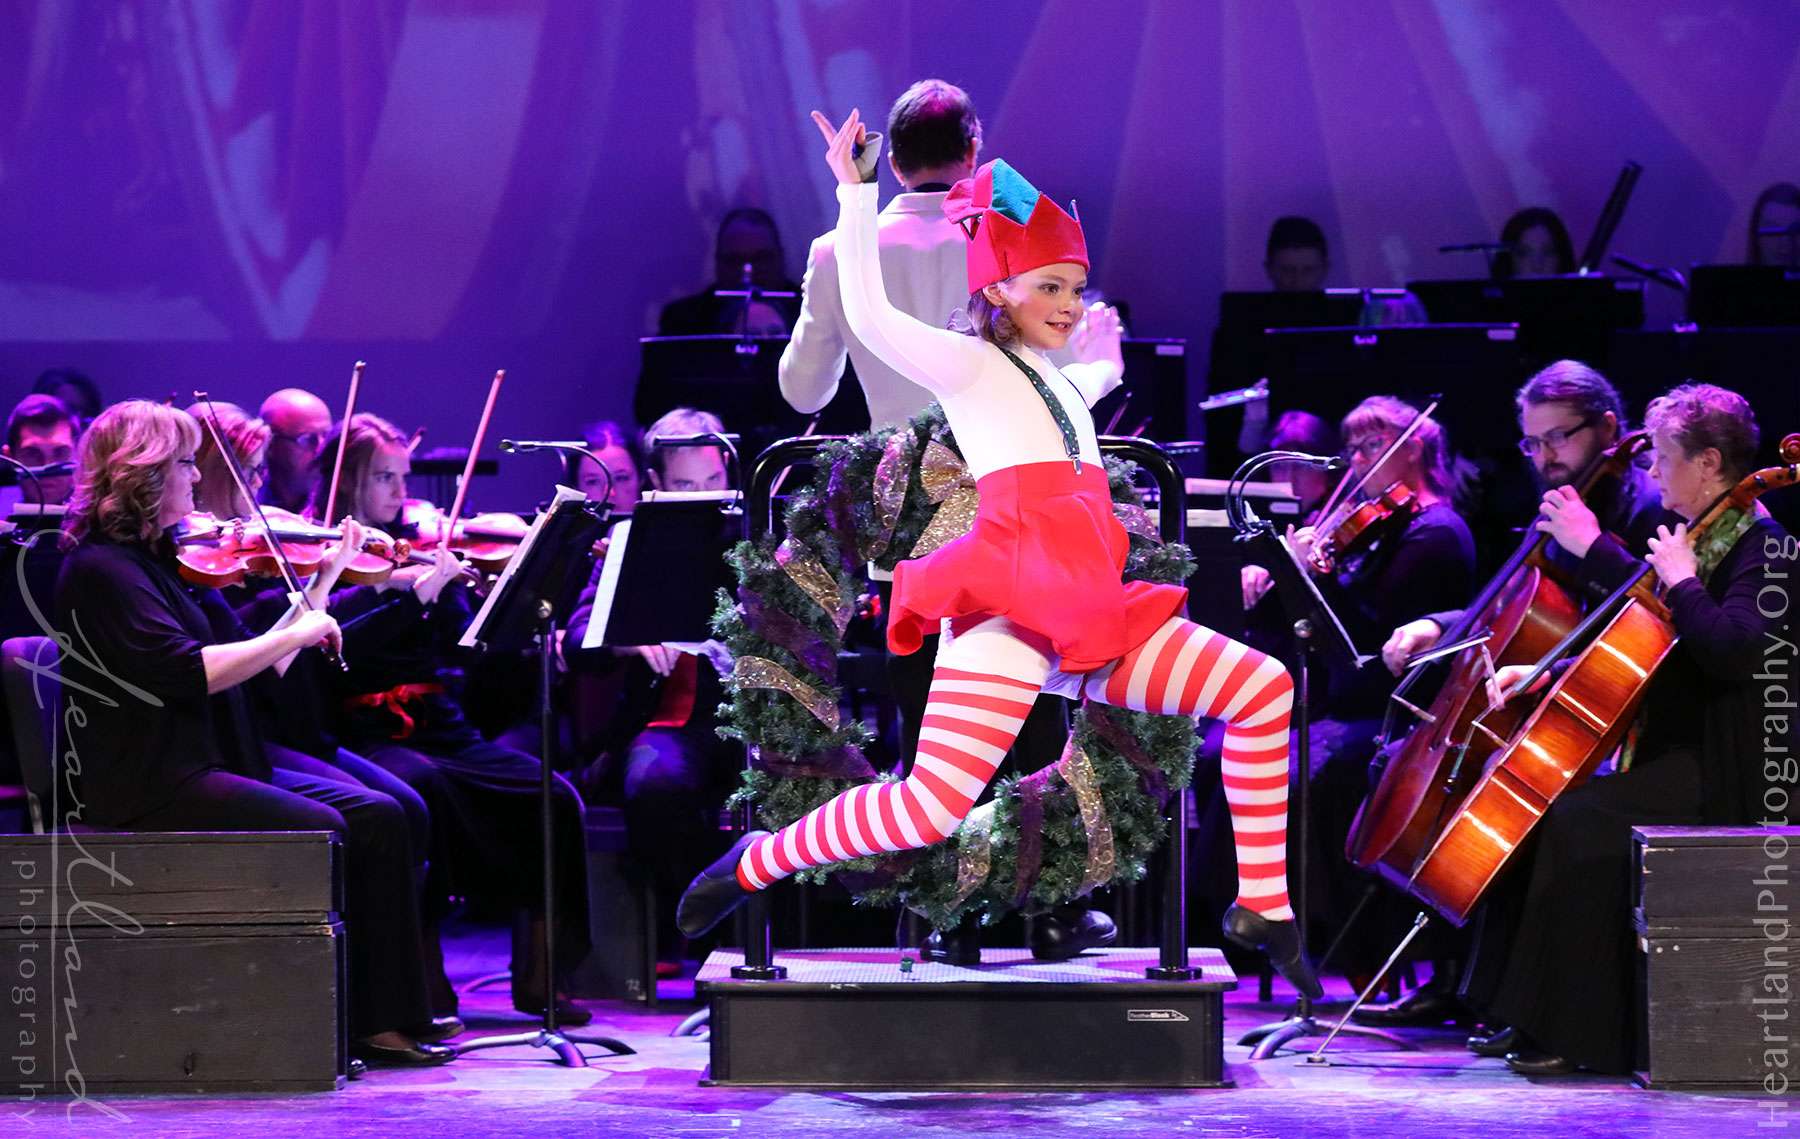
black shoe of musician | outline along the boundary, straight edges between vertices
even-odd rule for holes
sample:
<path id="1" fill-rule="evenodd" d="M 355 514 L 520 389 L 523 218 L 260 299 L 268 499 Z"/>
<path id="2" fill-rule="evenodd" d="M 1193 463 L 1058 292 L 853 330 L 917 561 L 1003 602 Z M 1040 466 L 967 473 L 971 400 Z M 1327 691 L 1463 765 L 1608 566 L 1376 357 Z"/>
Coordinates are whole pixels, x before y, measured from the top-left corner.
<path id="1" fill-rule="evenodd" d="M 1298 992 L 1314 1000 L 1322 999 L 1324 990 L 1303 950 L 1296 925 L 1292 920 L 1272 921 L 1234 902 L 1225 913 L 1222 926 L 1225 936 L 1242 947 L 1263 952 L 1269 961 Z"/>
<path id="2" fill-rule="evenodd" d="M 556 1022 L 559 1027 L 582 1027 L 592 1022 L 593 1013 L 584 1006 L 575 1002 L 562 993 L 556 995 Z M 514 1010 L 542 1019 L 544 1013 L 543 998 L 539 995 L 529 994 L 514 995 Z"/>
<path id="3" fill-rule="evenodd" d="M 697 938 L 709 931 L 751 896 L 737 881 L 737 869 L 742 856 L 754 842 L 767 836 L 769 832 L 756 830 L 743 834 L 725 854 L 696 876 L 682 896 L 677 906 L 676 925 L 680 932 L 688 938 Z"/>
<path id="4" fill-rule="evenodd" d="M 1506 1066 L 1517 1074 L 1528 1076 L 1552 1076 L 1573 1074 L 1576 1069 L 1574 1063 L 1565 1058 L 1534 1049 L 1522 1048 L 1504 1055 Z"/>
<path id="5" fill-rule="evenodd" d="M 364 1040 L 351 1043 L 351 1054 L 370 1068 L 419 1067 L 437 1066 L 453 1060 L 457 1054 L 456 1048 L 440 1044 L 415 1042 L 411 1047 L 398 1047 L 379 1045 Z"/>
<path id="6" fill-rule="evenodd" d="M 1393 1028 L 1400 1027 L 1436 1027 L 1448 1024 L 1465 1024 L 1470 1018 L 1469 1010 L 1453 995 L 1428 983 L 1415 989 L 1399 1001 L 1387 1005 L 1363 1007 L 1354 1013 L 1351 1019 L 1358 1024 L 1373 1027 Z"/>
<path id="7" fill-rule="evenodd" d="M 414 1039 L 422 1043 L 438 1043 L 467 1031 L 465 1023 L 458 1016 L 436 1016 L 427 1024 L 407 1033 Z"/>
<path id="8" fill-rule="evenodd" d="M 1515 1027 L 1506 1026 L 1486 1035 L 1473 1035 L 1468 1038 L 1466 1045 L 1468 1051 L 1478 1056 L 1493 1058 L 1501 1058 L 1526 1047 L 1522 1036 Z"/>
<path id="9" fill-rule="evenodd" d="M 1102 911 L 1069 905 L 1060 907 L 1033 919 L 1028 945 L 1034 958 L 1049 961 L 1068 960 L 1087 950 L 1107 947 L 1117 940 L 1117 929 L 1112 919 Z"/>
<path id="10" fill-rule="evenodd" d="M 975 967 L 981 965 L 981 938 L 977 921 L 969 919 L 950 931 L 932 930 L 920 944 L 920 954 L 923 959 L 964 967 Z"/>

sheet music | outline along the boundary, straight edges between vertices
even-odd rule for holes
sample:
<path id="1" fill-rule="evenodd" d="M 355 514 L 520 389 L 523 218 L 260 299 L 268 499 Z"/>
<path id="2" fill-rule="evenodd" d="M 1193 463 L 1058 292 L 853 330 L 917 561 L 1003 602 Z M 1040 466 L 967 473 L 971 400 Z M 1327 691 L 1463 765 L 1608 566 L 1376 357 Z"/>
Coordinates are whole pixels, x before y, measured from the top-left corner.
<path id="1" fill-rule="evenodd" d="M 632 518 L 626 515 L 613 526 L 596 588 L 596 593 L 588 626 L 580 646 L 584 650 L 603 646 L 631 534 Z"/>
<path id="2" fill-rule="evenodd" d="M 508 563 L 500 578 L 486 596 L 481 607 L 465 630 L 458 643 L 461 648 L 478 648 L 476 632 L 485 628 L 497 600 L 504 594 L 516 568 L 526 563 L 526 556 L 531 550 L 545 524 L 560 504 L 571 501 L 586 502 L 588 497 L 581 492 L 566 486 L 558 485 L 553 499 L 549 506 L 536 517 L 521 541 L 517 552 Z"/>

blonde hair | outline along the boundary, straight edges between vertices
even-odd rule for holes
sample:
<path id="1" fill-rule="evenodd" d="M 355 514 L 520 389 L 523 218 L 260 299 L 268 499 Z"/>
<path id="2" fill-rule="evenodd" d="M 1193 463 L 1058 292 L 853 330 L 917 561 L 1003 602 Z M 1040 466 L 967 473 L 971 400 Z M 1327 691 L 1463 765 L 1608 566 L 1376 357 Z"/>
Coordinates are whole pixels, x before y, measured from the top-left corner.
<path id="1" fill-rule="evenodd" d="M 158 534 L 166 483 L 175 463 L 199 447 L 201 431 L 194 419 L 181 410 L 144 400 L 127 400 L 106 408 L 82 434 L 78 453 L 76 483 L 64 522 L 65 535 L 74 543 L 98 536 L 117 542 L 148 542 Z"/>
<path id="2" fill-rule="evenodd" d="M 1419 414 L 1418 409 L 1394 396 L 1376 395 L 1363 400 L 1343 418 L 1340 435 L 1347 445 L 1356 436 L 1384 430 L 1397 436 L 1408 428 Z M 1428 489 L 1443 498 L 1452 494 L 1449 449 L 1446 433 L 1440 424 L 1430 417 L 1424 417 L 1411 437 L 1420 443 L 1420 463 Z"/>
<path id="3" fill-rule="evenodd" d="M 1664 433 L 1683 449 L 1684 458 L 1692 459 L 1701 451 L 1711 447 L 1720 453 L 1721 476 L 1734 482 L 1752 472 L 1761 434 L 1748 401 L 1739 394 L 1709 383 L 1683 384 L 1649 402 L 1645 415 L 1645 427 L 1654 433 Z"/>
<path id="4" fill-rule="evenodd" d="M 655 440 L 662 436 L 680 435 L 725 434 L 723 421 L 714 413 L 688 407 L 678 407 L 662 415 L 643 432 L 642 447 L 649 464 L 660 477 L 666 473 L 665 466 L 670 450 L 658 451 L 655 447 Z M 719 449 L 723 458 L 723 444 Z"/>
<path id="5" fill-rule="evenodd" d="M 982 340 L 1004 347 L 1016 346 L 1021 338 L 1018 328 L 1003 306 L 994 303 L 986 295 L 984 290 L 977 290 L 970 297 L 962 313 L 957 315 L 966 317 L 969 327 L 961 330 Z M 953 327 L 959 326 L 959 322 L 952 320 Z"/>
<path id="6" fill-rule="evenodd" d="M 204 421 L 209 412 L 206 404 L 194 404 L 187 412 L 200 423 L 202 437 L 197 456 L 200 482 L 196 490 L 196 508 L 226 518 L 235 518 L 250 512 L 252 504 L 242 499 L 225 458 L 215 445 L 212 433 Z M 248 479 L 253 458 L 266 448 L 272 436 L 272 428 L 237 404 L 215 401 L 210 408 L 240 467 Z"/>
<path id="7" fill-rule="evenodd" d="M 380 447 L 407 451 L 409 438 L 388 421 L 370 413 L 357 413 L 346 427 L 342 425 L 324 441 L 317 461 L 322 477 L 314 489 L 314 497 L 308 508 L 309 515 L 329 525 L 337 520 L 321 518 L 330 490 L 329 484 L 338 448 L 348 436 L 336 508 L 340 515 L 347 513 L 359 519 L 380 524 L 394 521 L 368 519 L 364 512 L 361 492 L 365 478 Z"/>

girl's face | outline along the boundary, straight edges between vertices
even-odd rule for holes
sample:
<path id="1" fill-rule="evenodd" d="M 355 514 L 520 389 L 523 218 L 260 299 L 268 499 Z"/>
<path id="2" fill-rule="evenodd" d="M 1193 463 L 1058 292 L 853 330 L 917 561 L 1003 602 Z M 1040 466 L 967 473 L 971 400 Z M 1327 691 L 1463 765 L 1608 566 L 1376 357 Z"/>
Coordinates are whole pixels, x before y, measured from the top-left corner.
<path id="1" fill-rule="evenodd" d="M 358 498 L 361 507 L 359 521 L 380 527 L 390 526 L 398 519 L 406 501 L 406 477 L 410 471 L 410 458 L 407 451 L 398 447 L 378 446 L 364 475 Z"/>
<path id="2" fill-rule="evenodd" d="M 1653 433 L 1651 476 L 1661 490 L 1661 504 L 1692 523 L 1725 487 L 1719 472 L 1719 455 L 1717 449 L 1703 449 L 1690 458 L 1686 456 L 1681 445 L 1668 434 L 1658 431 Z"/>
<path id="3" fill-rule="evenodd" d="M 611 477 L 611 491 L 609 500 L 613 514 L 629 513 L 641 495 L 639 474 L 629 452 L 616 444 L 593 451 Z M 578 489 L 594 501 L 607 492 L 607 479 L 590 459 L 582 457 L 578 470 Z"/>
<path id="4" fill-rule="evenodd" d="M 1084 296 L 1087 285 L 1087 271 L 1079 264 L 1059 263 L 1028 271 L 984 290 L 990 301 L 1003 307 L 1027 345 L 1041 351 L 1052 351 L 1063 348 L 1084 310 Z"/>
<path id="5" fill-rule="evenodd" d="M 1515 276 L 1522 278 L 1543 278 L 1557 275 L 1560 269 L 1555 240 L 1549 229 L 1544 226 L 1539 225 L 1529 227 L 1521 234 L 1514 250 L 1515 266 Z"/>

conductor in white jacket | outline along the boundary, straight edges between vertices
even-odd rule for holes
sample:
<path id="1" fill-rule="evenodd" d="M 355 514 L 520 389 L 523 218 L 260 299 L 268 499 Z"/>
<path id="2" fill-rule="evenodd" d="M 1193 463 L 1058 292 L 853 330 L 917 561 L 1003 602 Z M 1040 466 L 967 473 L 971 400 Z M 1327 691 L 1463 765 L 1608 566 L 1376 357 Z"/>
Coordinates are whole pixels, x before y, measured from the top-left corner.
<path id="1" fill-rule="evenodd" d="M 914 84 L 892 105 L 887 126 L 890 167 L 906 191 L 894 197 L 878 215 L 878 243 L 882 278 L 893 306 L 922 321 L 940 327 L 968 301 L 965 236 L 943 213 L 943 201 L 951 185 L 974 174 L 981 142 L 981 125 L 967 93 L 942 80 L 928 79 Z M 874 427 L 900 426 L 931 403 L 933 396 L 878 359 L 849 332 L 841 302 L 834 233 L 828 232 L 812 243 L 806 270 L 801 314 L 779 365 L 779 384 L 785 400 L 802 414 L 820 411 L 836 394 L 848 359 L 853 360 Z"/>

